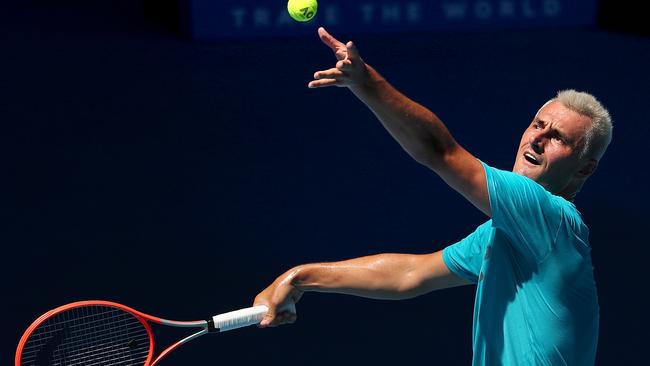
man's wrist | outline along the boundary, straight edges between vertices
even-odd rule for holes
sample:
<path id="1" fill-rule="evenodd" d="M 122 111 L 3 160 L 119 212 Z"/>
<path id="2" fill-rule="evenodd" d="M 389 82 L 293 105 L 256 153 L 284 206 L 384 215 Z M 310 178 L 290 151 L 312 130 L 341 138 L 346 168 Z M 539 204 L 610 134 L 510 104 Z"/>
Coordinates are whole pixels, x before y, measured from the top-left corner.
<path id="1" fill-rule="evenodd" d="M 376 94 L 378 88 L 381 83 L 386 81 L 374 68 L 373 69 L 370 65 L 364 64 L 365 70 L 364 76 L 360 82 L 356 84 L 350 85 L 349 88 L 358 98 L 364 99 L 372 95 Z"/>
<path id="2" fill-rule="evenodd" d="M 301 291 L 305 292 L 310 290 L 309 282 L 310 284 L 309 276 L 313 268 L 313 264 L 305 264 L 292 268 L 289 272 L 290 284 L 295 288 Z"/>

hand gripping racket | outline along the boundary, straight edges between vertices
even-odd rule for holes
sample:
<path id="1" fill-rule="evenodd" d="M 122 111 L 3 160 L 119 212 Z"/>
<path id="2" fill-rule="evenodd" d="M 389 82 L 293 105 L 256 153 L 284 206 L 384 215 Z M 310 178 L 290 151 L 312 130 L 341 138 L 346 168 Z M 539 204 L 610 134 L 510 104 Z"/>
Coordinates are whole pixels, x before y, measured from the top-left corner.
<path id="1" fill-rule="evenodd" d="M 85 365 L 90 366 L 110 365 L 131 366 L 153 366 L 179 346 L 207 333 L 226 331 L 259 323 L 269 309 L 264 305 L 247 308 L 217 315 L 207 320 L 191 321 L 180 321 L 168 320 L 148 315 L 123 305 L 107 301 L 80 301 L 61 306 L 44 314 L 34 321 L 25 332 L 19 342 L 15 357 L 15 366 Z M 200 328 L 200 330 L 172 344 L 154 357 L 154 336 L 149 322 L 168 326 Z"/>

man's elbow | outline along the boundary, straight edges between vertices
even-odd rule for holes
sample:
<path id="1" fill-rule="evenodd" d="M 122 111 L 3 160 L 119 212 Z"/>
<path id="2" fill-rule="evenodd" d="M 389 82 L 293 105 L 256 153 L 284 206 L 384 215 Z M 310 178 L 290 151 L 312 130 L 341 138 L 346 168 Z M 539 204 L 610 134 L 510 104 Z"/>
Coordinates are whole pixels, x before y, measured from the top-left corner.
<path id="1" fill-rule="evenodd" d="M 405 274 L 402 278 L 400 282 L 396 292 L 400 299 L 408 299 L 417 297 L 425 293 L 424 285 L 424 281 L 422 277 L 418 275 L 418 271 L 413 270 Z"/>
<path id="2" fill-rule="evenodd" d="M 429 148 L 424 148 L 413 151 L 409 153 L 414 160 L 420 164 L 436 172 L 440 171 L 440 170 L 445 168 L 448 163 L 448 158 L 453 150 L 454 151 L 455 146 L 447 146 L 443 148 L 432 146 L 427 147 Z"/>

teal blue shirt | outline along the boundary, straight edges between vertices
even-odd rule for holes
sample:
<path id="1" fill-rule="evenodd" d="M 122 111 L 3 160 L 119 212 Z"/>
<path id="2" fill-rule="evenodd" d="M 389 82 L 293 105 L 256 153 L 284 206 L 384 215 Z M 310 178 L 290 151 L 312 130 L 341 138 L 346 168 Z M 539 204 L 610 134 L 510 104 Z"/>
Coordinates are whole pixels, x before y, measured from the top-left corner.
<path id="1" fill-rule="evenodd" d="M 479 226 L 474 232 L 459 242 L 444 249 L 443 258 L 450 271 L 477 284 L 473 325 L 473 365 L 594 365 L 598 335 L 599 309 L 588 240 L 588 230 L 575 206 L 561 197 L 553 195 L 531 179 L 514 173 L 495 169 L 483 164 L 486 174 L 492 219 Z"/>

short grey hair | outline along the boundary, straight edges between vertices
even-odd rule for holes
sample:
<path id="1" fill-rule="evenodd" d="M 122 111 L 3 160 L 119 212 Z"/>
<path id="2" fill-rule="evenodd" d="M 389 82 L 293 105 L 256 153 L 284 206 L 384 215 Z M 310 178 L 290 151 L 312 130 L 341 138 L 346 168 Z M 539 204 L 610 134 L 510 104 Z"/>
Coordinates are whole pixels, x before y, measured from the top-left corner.
<path id="1" fill-rule="evenodd" d="M 592 95 L 586 92 L 581 92 L 571 89 L 558 91 L 557 96 L 547 102 L 545 105 L 554 101 L 558 101 L 565 107 L 591 119 L 591 126 L 587 132 L 585 138 L 585 143 L 579 156 L 593 158 L 599 161 L 605 152 L 612 139 L 612 134 L 613 126 L 611 117 L 607 109 Z"/>

